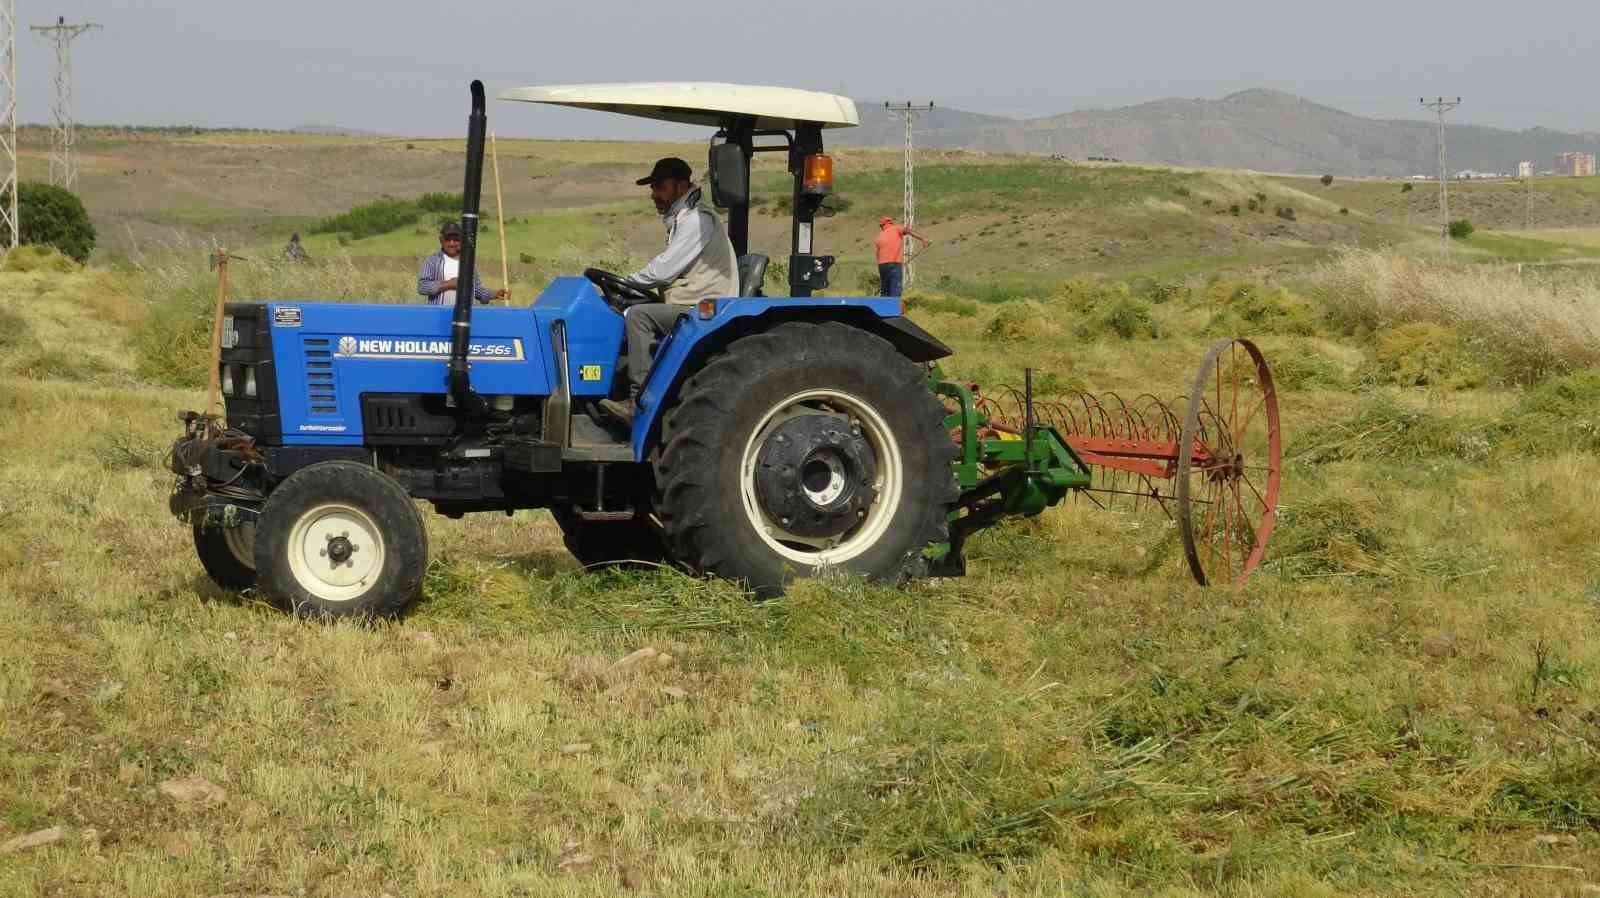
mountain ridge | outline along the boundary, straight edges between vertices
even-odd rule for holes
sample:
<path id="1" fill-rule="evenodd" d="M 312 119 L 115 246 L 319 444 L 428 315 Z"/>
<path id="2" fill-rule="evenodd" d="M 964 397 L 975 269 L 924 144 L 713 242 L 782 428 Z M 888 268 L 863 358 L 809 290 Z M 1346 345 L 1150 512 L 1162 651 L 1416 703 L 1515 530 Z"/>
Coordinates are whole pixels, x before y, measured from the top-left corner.
<path id="1" fill-rule="evenodd" d="M 1437 168 L 1436 124 L 1421 120 L 1362 117 L 1310 99 L 1266 86 L 1233 92 L 1218 99 L 1167 97 L 1128 106 L 1081 110 L 1033 118 L 1016 118 L 937 107 L 918 119 L 915 140 L 920 147 L 1050 155 L 1112 157 L 1131 162 L 1200 167 L 1244 168 L 1283 173 L 1398 177 L 1435 172 Z M 1517 161 L 1531 160 L 1537 172 L 1553 167 L 1555 154 L 1568 151 L 1600 152 L 1600 132 L 1567 133 L 1539 126 L 1518 131 L 1475 125 L 1448 125 L 1447 146 L 1450 171 L 1470 170 L 1515 174 Z M 834 143 L 862 146 L 896 146 L 903 140 L 903 124 L 878 102 L 858 101 L 862 127 L 834 135 Z"/>

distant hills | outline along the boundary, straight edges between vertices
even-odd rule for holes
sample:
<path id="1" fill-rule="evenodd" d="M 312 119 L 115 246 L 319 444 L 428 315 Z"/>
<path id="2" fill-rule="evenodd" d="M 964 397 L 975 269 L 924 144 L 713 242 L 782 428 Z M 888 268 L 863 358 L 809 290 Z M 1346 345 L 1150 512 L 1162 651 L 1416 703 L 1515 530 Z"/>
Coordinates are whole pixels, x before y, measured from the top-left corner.
<path id="1" fill-rule="evenodd" d="M 919 118 L 915 139 L 919 146 L 1018 153 L 1059 154 L 1075 158 L 1112 157 L 1131 162 L 1250 169 L 1273 172 L 1359 176 L 1404 176 L 1431 173 L 1437 170 L 1436 126 L 1428 121 L 1362 118 L 1285 92 L 1254 88 L 1215 100 L 1172 98 L 1121 108 L 1075 112 L 1042 118 L 1018 119 L 939 108 Z M 1556 154 L 1574 150 L 1600 153 L 1600 132 L 1569 134 L 1543 128 L 1514 131 L 1471 125 L 1448 125 L 1447 146 L 1451 173 L 1465 169 L 1515 174 L 1517 161 L 1532 160 L 1537 171 L 1552 168 Z M 903 140 L 903 124 L 878 101 L 857 101 L 862 127 L 831 134 L 831 142 L 867 146 L 896 146 Z"/>

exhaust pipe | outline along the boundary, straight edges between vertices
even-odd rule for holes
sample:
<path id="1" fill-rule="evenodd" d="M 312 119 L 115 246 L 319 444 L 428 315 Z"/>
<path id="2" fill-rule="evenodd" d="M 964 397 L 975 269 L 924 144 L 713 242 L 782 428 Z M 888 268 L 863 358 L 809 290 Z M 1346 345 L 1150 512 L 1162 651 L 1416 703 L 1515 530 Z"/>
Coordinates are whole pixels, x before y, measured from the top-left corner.
<path id="1" fill-rule="evenodd" d="M 473 80 L 470 87 L 472 100 L 469 120 L 462 218 L 462 236 L 447 375 L 448 390 L 459 414 L 474 417 L 485 417 L 488 410 L 487 402 L 471 388 L 467 359 L 469 346 L 475 279 L 475 256 L 486 126 L 485 97 L 484 86 L 480 80 Z"/>

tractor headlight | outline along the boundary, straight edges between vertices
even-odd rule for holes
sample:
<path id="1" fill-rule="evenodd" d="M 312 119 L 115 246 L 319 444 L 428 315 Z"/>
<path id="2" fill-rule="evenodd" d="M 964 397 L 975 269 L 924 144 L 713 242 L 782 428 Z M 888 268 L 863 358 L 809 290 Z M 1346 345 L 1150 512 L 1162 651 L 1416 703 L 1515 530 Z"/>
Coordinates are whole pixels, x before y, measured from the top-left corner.
<path id="1" fill-rule="evenodd" d="M 245 370 L 244 387 L 243 391 L 245 397 L 254 398 L 257 396 L 257 390 L 256 371 L 254 367 L 250 367 Z"/>
<path id="2" fill-rule="evenodd" d="M 223 395 L 228 396 L 233 396 L 235 387 L 232 370 L 232 366 L 223 365 L 221 375 L 221 387 Z"/>

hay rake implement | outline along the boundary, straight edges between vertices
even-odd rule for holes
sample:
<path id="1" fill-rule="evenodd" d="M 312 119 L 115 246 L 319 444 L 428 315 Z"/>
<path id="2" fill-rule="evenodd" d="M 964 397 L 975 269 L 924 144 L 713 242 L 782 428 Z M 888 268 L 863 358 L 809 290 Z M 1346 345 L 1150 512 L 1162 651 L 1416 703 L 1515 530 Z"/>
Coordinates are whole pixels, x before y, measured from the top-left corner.
<path id="1" fill-rule="evenodd" d="M 1158 508 L 1177 525 L 1189 569 L 1198 583 L 1241 583 L 1260 563 L 1276 521 L 1281 465 L 1281 429 L 1271 372 L 1259 349 L 1247 339 L 1218 340 L 1206 353 L 1187 398 L 1168 403 L 1146 392 L 1128 401 L 1118 394 L 1076 391 L 1045 397 L 1034 395 L 1030 370 L 1021 389 L 1003 385 L 984 391 L 971 384 L 941 379 L 933 384 L 952 412 L 946 423 L 961 450 L 955 468 L 963 492 L 952 520 L 950 550 L 935 565 L 945 573 L 963 571 L 962 548 L 968 535 L 1006 516 L 1036 514 L 1073 491 L 1110 507 Z"/>

